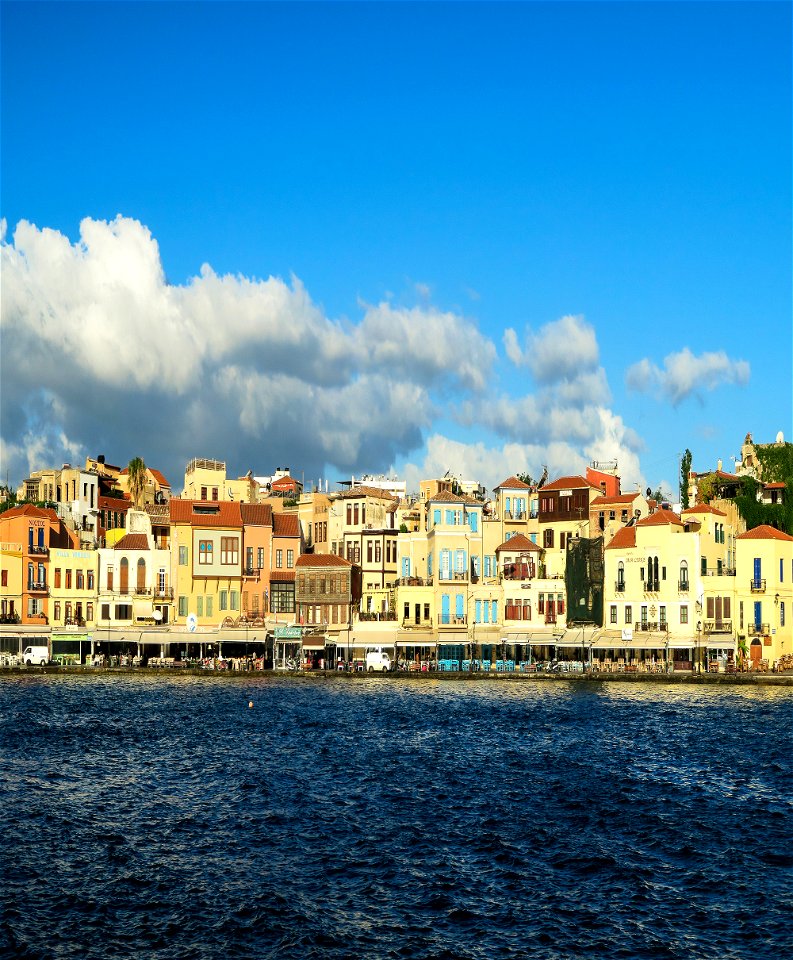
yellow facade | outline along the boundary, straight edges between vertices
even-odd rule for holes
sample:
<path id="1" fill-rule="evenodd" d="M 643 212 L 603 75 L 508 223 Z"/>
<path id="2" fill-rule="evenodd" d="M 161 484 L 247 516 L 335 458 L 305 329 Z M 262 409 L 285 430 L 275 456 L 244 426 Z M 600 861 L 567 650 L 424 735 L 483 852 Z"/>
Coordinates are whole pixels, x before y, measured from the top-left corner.
<path id="1" fill-rule="evenodd" d="M 791 624 L 791 608 L 793 604 L 793 537 L 767 526 L 762 526 L 749 531 L 738 537 L 736 543 L 736 587 L 738 614 L 738 633 L 746 647 L 750 661 L 771 668 L 782 658 L 793 655 L 793 628 Z"/>
<path id="2" fill-rule="evenodd" d="M 50 551 L 50 623 L 53 628 L 64 626 L 92 627 L 96 625 L 98 588 L 98 572 L 99 556 L 97 551 L 92 551 L 56 548 Z"/>

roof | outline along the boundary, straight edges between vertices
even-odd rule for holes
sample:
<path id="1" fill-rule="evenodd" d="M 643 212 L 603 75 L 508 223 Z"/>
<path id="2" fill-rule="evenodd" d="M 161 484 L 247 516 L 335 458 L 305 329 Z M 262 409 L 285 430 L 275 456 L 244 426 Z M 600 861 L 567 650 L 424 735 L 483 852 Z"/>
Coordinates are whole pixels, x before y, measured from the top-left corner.
<path id="1" fill-rule="evenodd" d="M 523 534 L 518 534 L 505 541 L 496 548 L 496 552 L 507 550 L 521 552 L 529 551 L 542 552 L 542 548 Z"/>
<path id="2" fill-rule="evenodd" d="M 297 558 L 296 567 L 311 567 L 315 568 L 332 566 L 349 568 L 353 566 L 351 562 L 334 554 L 304 554 Z"/>
<path id="3" fill-rule="evenodd" d="M 295 489 L 302 486 L 301 482 L 297 480 L 289 475 L 285 475 L 275 480 L 272 481 L 270 485 L 270 490 L 282 488 L 287 489 Z"/>
<path id="4" fill-rule="evenodd" d="M 153 468 L 149 468 L 149 471 L 160 486 L 162 486 L 170 488 L 170 484 L 162 473 L 158 470 Z"/>
<path id="5" fill-rule="evenodd" d="M 625 526 L 618 530 L 605 549 L 636 547 L 636 526 Z"/>
<path id="6" fill-rule="evenodd" d="M 707 471 L 693 474 L 695 478 L 710 476 L 715 476 L 721 479 L 733 481 L 737 481 L 741 478 L 734 474 L 727 473 L 721 470 L 716 470 L 714 471 Z"/>
<path id="7" fill-rule="evenodd" d="M 680 516 L 698 513 L 705 513 L 720 516 L 726 516 L 726 513 L 715 508 L 707 504 L 698 504 L 698 505 L 684 509 Z"/>
<path id="8" fill-rule="evenodd" d="M 465 498 L 452 493 L 450 491 L 444 490 L 428 498 L 428 503 L 433 502 L 438 502 L 461 503 L 465 502 Z"/>
<path id="9" fill-rule="evenodd" d="M 271 504 L 259 504 L 241 503 L 240 506 L 242 521 L 244 525 L 269 526 L 273 526 L 273 516 Z"/>
<path id="10" fill-rule="evenodd" d="M 162 504 L 147 504 L 144 509 L 153 522 L 158 525 L 162 525 L 166 523 L 170 523 L 170 512 L 168 503 Z"/>
<path id="11" fill-rule="evenodd" d="M 128 533 L 121 538 L 114 546 L 114 550 L 149 550 L 147 535 L 139 533 Z"/>
<path id="12" fill-rule="evenodd" d="M 530 485 L 514 476 L 511 476 L 500 484 L 493 489 L 495 490 L 508 489 L 531 490 Z"/>
<path id="13" fill-rule="evenodd" d="M 738 536 L 736 539 L 771 539 L 789 542 L 793 542 L 793 537 L 786 533 L 768 525 L 762 525 L 753 528 Z"/>
<path id="14" fill-rule="evenodd" d="M 398 501 L 398 497 L 396 497 L 388 491 L 382 488 L 363 485 L 359 485 L 342 491 L 335 492 L 329 496 L 334 500 L 339 500 L 366 497 L 370 497 L 392 501 Z"/>
<path id="15" fill-rule="evenodd" d="M 623 494 L 612 496 L 601 496 L 597 497 L 592 501 L 591 506 L 596 506 L 612 504 L 627 504 L 631 503 L 637 498 L 642 495 L 638 492 L 627 494 Z"/>
<path id="16" fill-rule="evenodd" d="M 782 481 L 775 481 L 763 484 L 764 489 L 786 489 L 786 483 Z"/>
<path id="17" fill-rule="evenodd" d="M 300 537 L 300 532 L 298 516 L 295 514 L 272 513 L 273 529 L 273 535 L 276 537 Z"/>
<path id="18" fill-rule="evenodd" d="M 295 571 L 291 570 L 290 571 L 280 570 L 275 570 L 270 573 L 269 578 L 271 582 L 294 582 L 295 578 Z"/>
<path id="19" fill-rule="evenodd" d="M 588 488 L 600 491 L 600 486 L 592 483 L 579 475 L 574 476 L 569 476 L 561 477 L 542 487 L 540 491 L 545 491 L 563 489 L 573 489 Z"/>
<path id="20" fill-rule="evenodd" d="M 119 510 L 124 510 L 128 509 L 132 506 L 130 498 L 126 496 L 121 498 L 100 495 L 98 498 L 98 503 L 99 507 L 110 507 Z"/>
<path id="21" fill-rule="evenodd" d="M 680 517 L 672 511 L 662 508 L 649 515 L 637 521 L 636 526 L 669 525 L 684 526 Z"/>
<path id="22" fill-rule="evenodd" d="M 24 504 L 5 511 L 0 515 L 2 519 L 9 519 L 21 516 L 33 517 L 58 521 L 58 517 L 55 511 L 51 508 L 40 508 L 33 504 Z"/>
<path id="23" fill-rule="evenodd" d="M 171 522 L 203 527 L 242 527 L 242 520 L 240 510 L 240 503 L 235 501 L 195 501 L 172 498 L 169 502 Z"/>

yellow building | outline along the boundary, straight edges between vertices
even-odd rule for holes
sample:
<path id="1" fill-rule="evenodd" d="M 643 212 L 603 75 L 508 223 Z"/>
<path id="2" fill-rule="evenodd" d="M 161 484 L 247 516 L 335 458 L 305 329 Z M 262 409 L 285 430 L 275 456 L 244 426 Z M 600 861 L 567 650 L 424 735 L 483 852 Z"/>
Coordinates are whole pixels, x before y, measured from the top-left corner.
<path id="1" fill-rule="evenodd" d="M 195 458 L 188 463 L 185 471 L 184 488 L 181 497 L 186 500 L 257 503 L 258 486 L 250 470 L 245 477 L 234 479 L 227 477 L 225 462 L 206 458 Z"/>
<path id="2" fill-rule="evenodd" d="M 793 537 L 770 526 L 762 525 L 740 535 L 736 541 L 736 589 L 738 612 L 738 635 L 747 649 L 750 662 L 757 668 L 773 667 L 781 657 L 793 655 L 793 630 L 790 619 L 793 600 Z"/>
<path id="3" fill-rule="evenodd" d="M 51 625 L 54 629 L 65 626 L 73 626 L 87 629 L 93 627 L 96 621 L 96 612 L 98 576 L 98 551 L 92 551 L 56 548 L 50 551 L 50 574 L 51 580 L 50 595 Z"/>

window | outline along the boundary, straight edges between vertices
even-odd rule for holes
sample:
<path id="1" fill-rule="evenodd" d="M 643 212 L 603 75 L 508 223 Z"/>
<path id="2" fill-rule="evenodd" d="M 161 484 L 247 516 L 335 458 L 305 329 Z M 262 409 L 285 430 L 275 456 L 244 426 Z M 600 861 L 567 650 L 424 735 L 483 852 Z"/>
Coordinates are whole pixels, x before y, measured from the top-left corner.
<path id="1" fill-rule="evenodd" d="M 617 605 L 610 605 L 610 622 L 613 624 L 617 624 Z"/>
<path id="2" fill-rule="evenodd" d="M 221 590 L 219 594 L 219 607 L 220 611 L 224 611 L 228 609 L 228 590 Z"/>
<path id="3" fill-rule="evenodd" d="M 624 562 L 620 561 L 618 564 L 617 577 L 617 583 L 616 588 L 618 592 L 624 592 L 625 586 L 625 579 Z"/>
<path id="4" fill-rule="evenodd" d="M 785 626 L 785 605 L 784 601 L 780 601 L 779 610 L 780 622 L 780 626 L 783 627 Z"/>
<path id="5" fill-rule="evenodd" d="M 295 602 L 294 583 L 288 582 L 273 582 L 271 586 L 270 604 L 272 613 L 287 612 L 294 612 L 295 608 Z"/>
<path id="6" fill-rule="evenodd" d="M 214 501 L 218 501 L 218 487 L 213 487 L 212 490 L 212 500 Z"/>
<path id="7" fill-rule="evenodd" d="M 206 502 L 207 498 L 207 487 L 203 486 L 201 488 L 201 500 Z"/>
<path id="8" fill-rule="evenodd" d="M 186 566 L 188 563 L 188 550 L 187 546 L 183 546 L 179 545 L 179 565 Z"/>
<path id="9" fill-rule="evenodd" d="M 282 568 L 283 564 L 283 549 L 276 549 L 276 568 Z"/>
<path id="10" fill-rule="evenodd" d="M 287 549 L 287 568 L 290 569 L 294 567 L 294 549 Z"/>
<path id="11" fill-rule="evenodd" d="M 178 601 L 178 610 L 179 616 L 186 617 L 188 613 L 188 596 L 179 596 Z"/>
<path id="12" fill-rule="evenodd" d="M 701 559 L 701 575 L 706 577 L 707 573 L 707 558 L 703 556 Z"/>
<path id="13" fill-rule="evenodd" d="M 687 561 L 681 561 L 679 572 L 679 590 L 688 590 L 689 586 L 688 575 L 688 566 Z"/>
<path id="14" fill-rule="evenodd" d="M 199 565 L 211 565 L 213 562 L 213 542 L 210 540 L 199 540 Z"/>
<path id="15" fill-rule="evenodd" d="M 254 564 L 254 552 L 253 547 L 249 546 L 246 549 L 246 562 L 245 560 L 246 571 L 252 571 Z"/>
<path id="16" fill-rule="evenodd" d="M 101 606 L 101 620 L 110 621 L 110 603 L 103 603 Z"/>
<path id="17" fill-rule="evenodd" d="M 235 611 L 239 610 L 239 595 L 238 591 L 231 590 L 230 593 L 230 609 Z"/>
<path id="18" fill-rule="evenodd" d="M 666 605 L 660 605 L 659 610 L 659 624 L 661 629 L 666 629 Z"/>
<path id="19" fill-rule="evenodd" d="M 206 596 L 206 617 L 212 617 L 213 613 L 213 602 L 214 598 L 211 596 Z"/>
<path id="20" fill-rule="evenodd" d="M 72 589 L 72 570 L 68 568 L 65 572 L 65 589 Z"/>
<path id="21" fill-rule="evenodd" d="M 221 563 L 227 565 L 237 564 L 239 561 L 239 540 L 235 537 L 221 537 Z"/>
<path id="22" fill-rule="evenodd" d="M 61 588 L 61 568 L 55 568 L 54 575 L 54 588 Z M 7 571 L 3 571 L 3 577 L 6 579 Z M 8 586 L 4 579 L 3 586 Z"/>
<path id="23" fill-rule="evenodd" d="M 54 612 L 53 616 L 55 621 L 60 621 L 61 613 L 61 605 L 59 601 L 54 602 Z"/>
<path id="24" fill-rule="evenodd" d="M 257 566 L 260 570 L 264 568 L 264 547 L 257 547 Z"/>
<path id="25" fill-rule="evenodd" d="M 545 529 L 543 532 L 543 546 L 546 548 L 553 548 L 554 544 L 554 533 L 552 529 Z"/>
<path id="26" fill-rule="evenodd" d="M 203 617 L 203 596 L 198 596 L 196 600 L 196 611 L 197 617 Z"/>
<path id="27" fill-rule="evenodd" d="M 86 619 L 90 624 L 93 620 L 93 603 L 89 601 L 86 605 Z"/>
<path id="28" fill-rule="evenodd" d="M 382 546 L 380 541 L 375 542 L 375 563 L 380 563 L 382 559 Z"/>
<path id="29" fill-rule="evenodd" d="M 132 608 L 131 604 L 116 604 L 115 611 L 115 618 L 117 621 L 126 620 L 132 620 Z"/>
<path id="30" fill-rule="evenodd" d="M 90 570 L 87 573 L 87 589 L 90 591 L 94 590 L 94 579 L 95 581 L 94 571 Z"/>
<path id="31" fill-rule="evenodd" d="M 688 624 L 689 620 L 688 615 L 688 605 L 684 604 L 680 606 L 680 624 Z"/>
<path id="32" fill-rule="evenodd" d="M 82 590 L 85 588 L 84 581 L 84 572 L 80 569 L 76 574 L 76 590 Z"/>
<path id="33" fill-rule="evenodd" d="M 632 624 L 632 606 L 630 605 L 625 606 L 624 619 L 625 624 Z"/>

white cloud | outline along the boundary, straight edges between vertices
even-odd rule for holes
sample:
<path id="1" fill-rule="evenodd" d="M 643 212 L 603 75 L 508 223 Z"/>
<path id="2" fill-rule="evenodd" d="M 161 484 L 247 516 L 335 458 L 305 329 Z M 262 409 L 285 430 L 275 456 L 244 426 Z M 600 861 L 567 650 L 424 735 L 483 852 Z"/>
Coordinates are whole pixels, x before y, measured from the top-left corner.
<path id="1" fill-rule="evenodd" d="M 704 390 L 711 391 L 724 384 L 746 385 L 750 378 L 750 364 L 744 360 L 731 360 L 724 351 L 705 352 L 697 356 L 687 347 L 680 351 L 666 355 L 662 369 L 645 358 L 632 365 L 626 372 L 625 381 L 630 389 L 642 392 L 659 392 L 675 405 Z"/>
<path id="2" fill-rule="evenodd" d="M 596 368 L 600 360 L 595 329 L 580 316 L 568 315 L 542 326 L 537 333 L 527 330 L 525 349 L 521 349 L 516 332 L 510 328 L 505 331 L 504 344 L 507 355 L 515 365 L 528 367 L 536 381 L 541 384 L 547 384 L 577 377 Z"/>

